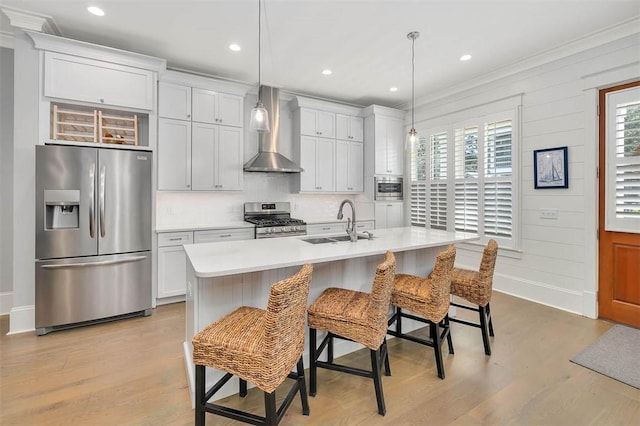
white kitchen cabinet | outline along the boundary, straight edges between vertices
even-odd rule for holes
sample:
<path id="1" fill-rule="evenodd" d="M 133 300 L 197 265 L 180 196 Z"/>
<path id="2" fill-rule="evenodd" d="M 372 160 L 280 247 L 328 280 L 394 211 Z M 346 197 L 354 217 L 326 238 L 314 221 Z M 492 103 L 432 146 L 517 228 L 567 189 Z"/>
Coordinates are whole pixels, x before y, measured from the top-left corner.
<path id="1" fill-rule="evenodd" d="M 159 84 L 159 117 L 181 120 L 191 120 L 192 110 L 192 98 L 191 87 L 182 85 L 165 82 L 160 81 Z"/>
<path id="2" fill-rule="evenodd" d="M 191 122 L 187 121 L 160 118 L 158 121 L 158 151 L 157 155 L 158 161 L 158 190 L 189 190 L 191 186 Z"/>
<path id="3" fill-rule="evenodd" d="M 404 208 L 402 202 L 377 202 L 375 205 L 375 225 L 377 229 L 400 227 L 404 226 Z"/>
<path id="4" fill-rule="evenodd" d="M 302 135 L 323 137 L 324 138 L 335 138 L 336 135 L 335 130 L 336 125 L 335 124 L 336 115 L 335 113 L 307 108 L 300 108 L 300 131 Z"/>
<path id="5" fill-rule="evenodd" d="M 335 149 L 336 143 L 335 139 L 331 139 L 320 137 L 316 137 L 302 136 L 300 140 L 300 163 L 304 171 L 300 173 L 300 191 L 305 192 L 335 192 Z"/>
<path id="6" fill-rule="evenodd" d="M 226 241 L 251 240 L 255 238 L 255 228 L 251 227 L 245 227 L 241 228 L 230 228 L 201 231 L 195 231 L 194 238 L 195 243 L 204 243 Z"/>
<path id="7" fill-rule="evenodd" d="M 157 297 L 159 299 L 184 295 L 186 291 L 186 256 L 183 246 L 185 244 L 191 244 L 193 241 L 193 232 L 171 232 L 158 234 L 158 280 Z"/>
<path id="8" fill-rule="evenodd" d="M 357 220 L 356 224 L 356 228 L 357 232 L 371 231 L 372 232 L 375 228 L 375 221 L 371 220 L 361 221 Z"/>
<path id="9" fill-rule="evenodd" d="M 335 161 L 336 183 L 336 192 L 363 192 L 364 188 L 363 180 L 364 176 L 363 166 L 364 158 L 363 149 L 364 151 L 363 143 L 359 142 L 354 142 L 342 140 L 336 140 L 336 157 Z"/>
<path id="10" fill-rule="evenodd" d="M 307 224 L 307 235 L 312 235 L 333 234 L 343 232 L 345 232 L 346 228 L 346 223 L 340 222 L 328 222 L 326 223 L 321 223 Z"/>
<path id="11" fill-rule="evenodd" d="M 367 180 L 377 175 L 387 175 L 402 176 L 404 172 L 404 144 L 403 123 L 404 111 L 375 105 L 364 108 L 364 132 L 365 154 L 365 176 Z M 373 197 L 373 192 L 369 196 Z"/>
<path id="12" fill-rule="evenodd" d="M 158 279 L 157 296 L 161 305 L 163 298 L 170 298 L 163 303 L 175 302 L 177 296 L 184 296 L 186 292 L 186 256 L 183 245 L 187 244 L 254 239 L 254 227 L 243 227 L 241 228 L 216 228 L 208 230 L 194 231 L 166 232 L 158 233 Z"/>
<path id="13" fill-rule="evenodd" d="M 402 120 L 400 119 L 385 117 L 377 117 L 375 124 L 375 174 L 381 174 L 402 175 L 404 170 L 403 166 L 404 148 L 402 128 Z"/>
<path id="14" fill-rule="evenodd" d="M 312 224 L 307 224 L 307 235 L 312 235 L 333 234 L 346 232 L 346 221 L 339 222 L 316 223 Z M 375 222 L 371 220 L 366 220 L 362 221 L 356 220 L 356 232 L 373 231 L 375 227 Z"/>
<path id="15" fill-rule="evenodd" d="M 154 103 L 155 75 L 152 71 L 79 56 L 69 55 L 56 52 L 46 51 L 44 55 L 44 96 L 96 104 L 147 110 L 154 110 Z"/>
<path id="16" fill-rule="evenodd" d="M 363 117 L 352 116 L 343 114 L 336 114 L 336 139 L 346 140 L 358 142 L 363 142 Z"/>
<path id="17" fill-rule="evenodd" d="M 222 126 L 193 122 L 192 127 L 192 155 L 191 159 L 192 185 L 192 190 L 241 190 L 243 182 L 242 162 L 243 158 L 243 132 L 242 128 Z"/>
<path id="18" fill-rule="evenodd" d="M 197 88 L 192 88 L 192 110 L 193 114 L 192 119 L 195 122 L 226 125 L 225 126 L 243 127 L 243 98 L 239 96 Z"/>

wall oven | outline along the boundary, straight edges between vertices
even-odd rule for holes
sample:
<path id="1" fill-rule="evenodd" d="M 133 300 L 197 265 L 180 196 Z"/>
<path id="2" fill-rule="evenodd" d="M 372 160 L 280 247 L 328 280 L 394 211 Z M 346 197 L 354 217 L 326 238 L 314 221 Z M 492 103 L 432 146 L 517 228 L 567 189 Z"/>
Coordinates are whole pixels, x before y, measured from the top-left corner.
<path id="1" fill-rule="evenodd" d="M 374 196 L 375 200 L 381 200 L 385 201 L 392 200 L 403 200 L 403 178 L 395 176 L 378 176 L 374 178 Z"/>

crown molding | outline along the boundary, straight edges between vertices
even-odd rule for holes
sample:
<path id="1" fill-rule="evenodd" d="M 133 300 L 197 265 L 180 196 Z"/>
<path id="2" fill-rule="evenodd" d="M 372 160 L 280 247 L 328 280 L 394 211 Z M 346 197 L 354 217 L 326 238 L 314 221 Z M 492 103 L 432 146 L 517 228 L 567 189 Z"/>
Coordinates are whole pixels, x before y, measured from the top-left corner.
<path id="1" fill-rule="evenodd" d="M 6 31 L 0 31 L 0 47 L 11 49 L 15 48 L 14 47 L 14 35 L 12 32 Z"/>
<path id="2" fill-rule="evenodd" d="M 49 51 L 107 61 L 138 68 L 161 72 L 166 69 L 166 59 L 159 58 L 128 51 L 66 38 L 27 30 L 23 30 L 33 41 L 36 49 Z"/>
<path id="3" fill-rule="evenodd" d="M 9 7 L 1 7 L 2 12 L 9 18 L 10 24 L 12 26 L 26 30 L 36 31 L 59 36 L 63 34 L 51 16 L 32 12 L 21 9 Z"/>
<path id="4" fill-rule="evenodd" d="M 627 37 L 640 34 L 640 14 L 625 21 L 573 40 L 553 48 L 544 51 L 503 67 L 497 70 L 467 81 L 466 83 L 447 88 L 416 100 L 416 108 L 472 89 L 543 65 Z M 401 108 L 407 108 L 407 103 L 397 106 Z"/>

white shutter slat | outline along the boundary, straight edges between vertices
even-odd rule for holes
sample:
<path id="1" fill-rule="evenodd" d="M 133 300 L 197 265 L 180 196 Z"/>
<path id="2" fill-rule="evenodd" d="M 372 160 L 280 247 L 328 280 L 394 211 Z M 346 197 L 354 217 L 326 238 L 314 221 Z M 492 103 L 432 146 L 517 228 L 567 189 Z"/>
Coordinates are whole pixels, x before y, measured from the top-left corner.
<path id="1" fill-rule="evenodd" d="M 414 226 L 420 226 L 425 227 L 427 221 L 426 216 L 427 194 L 427 187 L 425 182 L 412 182 L 411 187 L 411 201 L 410 214 L 411 224 Z"/>

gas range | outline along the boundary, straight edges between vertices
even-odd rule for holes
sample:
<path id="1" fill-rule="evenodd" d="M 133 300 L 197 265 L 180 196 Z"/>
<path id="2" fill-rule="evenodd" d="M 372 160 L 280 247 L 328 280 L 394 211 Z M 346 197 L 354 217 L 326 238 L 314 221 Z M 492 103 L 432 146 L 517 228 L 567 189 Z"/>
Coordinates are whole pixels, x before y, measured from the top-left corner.
<path id="1" fill-rule="evenodd" d="M 290 216 L 291 207 L 289 202 L 251 202 L 244 204 L 244 220 L 255 225 L 255 239 L 270 238 L 287 236 L 306 235 L 306 224 L 303 220 L 292 218 Z"/>

